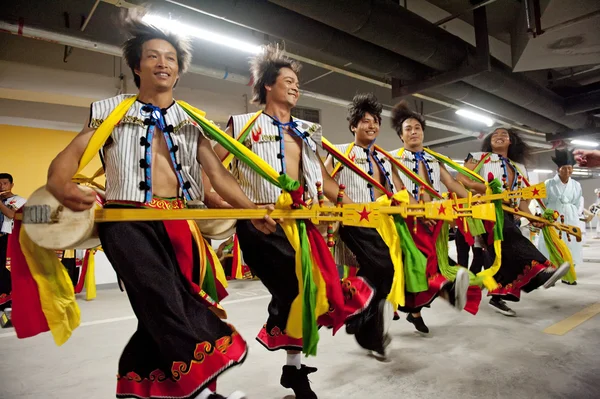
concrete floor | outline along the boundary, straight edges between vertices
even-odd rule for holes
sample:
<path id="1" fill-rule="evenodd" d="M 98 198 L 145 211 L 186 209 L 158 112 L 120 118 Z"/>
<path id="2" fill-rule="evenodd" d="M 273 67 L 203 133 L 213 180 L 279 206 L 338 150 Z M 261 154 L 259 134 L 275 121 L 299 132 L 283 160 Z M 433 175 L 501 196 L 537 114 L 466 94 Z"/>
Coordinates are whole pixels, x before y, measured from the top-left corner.
<path id="1" fill-rule="evenodd" d="M 544 329 L 600 301 L 600 240 L 590 240 L 583 257 L 589 261 L 577 268 L 579 286 L 572 287 L 560 284 L 549 290 L 541 289 L 524 296 L 521 302 L 513 305 L 519 317 L 509 318 L 493 312 L 485 298 L 478 316 L 456 312 L 440 299 L 423 312 L 425 319 L 432 332 L 429 337 L 421 337 L 405 319 L 393 323 L 390 363 L 380 362 L 366 355 L 348 335 L 341 331 L 334 337 L 323 330 L 318 357 L 306 360 L 308 364 L 318 367 L 319 371 L 311 376 L 312 384 L 320 399 L 465 398 L 566 398 L 571 399 L 600 398 L 600 317 L 596 316 L 562 336 L 545 334 Z M 116 366 L 121 351 L 135 328 L 136 323 L 125 295 L 116 289 L 98 290 L 98 298 L 92 302 L 79 301 L 83 324 L 63 347 L 56 347 L 49 334 L 19 341 L 10 329 L 0 330 L 0 398 L 62 398 L 108 399 L 114 397 Z M 227 308 L 230 319 L 250 343 L 249 355 L 245 364 L 226 373 L 219 381 L 220 391 L 226 393 L 236 389 L 244 390 L 251 399 L 279 399 L 291 393 L 279 385 L 279 378 L 285 354 L 265 351 L 253 338 L 265 320 L 269 294 L 257 280 L 231 283 Z"/>

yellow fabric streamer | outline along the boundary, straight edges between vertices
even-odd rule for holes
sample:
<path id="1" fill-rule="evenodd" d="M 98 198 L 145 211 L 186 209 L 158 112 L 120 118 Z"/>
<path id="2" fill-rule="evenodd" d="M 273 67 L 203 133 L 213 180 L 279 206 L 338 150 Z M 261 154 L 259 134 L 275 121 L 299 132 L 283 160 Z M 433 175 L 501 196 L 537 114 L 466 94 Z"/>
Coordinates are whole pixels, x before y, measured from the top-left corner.
<path id="1" fill-rule="evenodd" d="M 203 286 L 204 280 L 206 274 L 207 246 L 209 252 L 216 257 L 211 247 L 208 243 L 202 236 L 199 228 L 196 223 L 192 221 L 188 221 L 188 225 L 192 234 L 192 236 L 198 247 L 200 262 L 200 269 L 198 285 L 200 288 L 201 295 L 205 294 L 201 287 Z M 216 298 L 213 299 L 217 305 L 211 309 L 214 313 L 222 319 L 227 319 L 227 314 L 224 308 L 218 303 Z M 222 281 L 219 275 L 219 269 L 224 278 L 224 272 L 221 265 L 218 260 L 215 264 L 216 276 L 220 281 Z M 226 289 L 227 285 L 226 280 L 224 286 Z"/>
<path id="2" fill-rule="evenodd" d="M 39 291 L 41 307 L 56 345 L 61 346 L 70 338 L 73 330 L 80 325 L 80 311 L 75 299 L 73 284 L 66 270 L 58 259 L 55 252 L 38 246 L 25 234 L 25 229 L 21 229 L 19 237 L 21 248 L 29 267 L 30 272 L 36 283 Z"/>
<path id="3" fill-rule="evenodd" d="M 333 177 L 338 173 L 342 166 L 342 162 L 338 162 L 335 166 L 330 174 Z M 352 150 L 355 144 L 353 141 L 352 143 L 350 143 L 346 151 L 345 152 L 345 156 L 348 157 Z"/>
<path id="4" fill-rule="evenodd" d="M 103 167 L 100 167 L 90 178 L 82 174 L 76 174 L 72 179 L 72 181 L 78 184 L 88 184 L 96 187 L 105 192 L 105 186 L 99 183 L 95 182 L 95 179 L 99 177 L 104 175 L 105 172 Z"/>
<path id="5" fill-rule="evenodd" d="M 478 273 L 477 272 L 477 276 L 482 278 L 482 282 L 489 292 L 494 290 L 498 287 L 498 283 L 496 281 L 493 277 L 499 270 L 501 265 L 502 253 L 501 246 L 502 240 L 494 240 L 495 259 L 493 263 L 490 268 L 484 270 Z M 492 195 L 492 189 L 486 184 L 486 195 Z"/>
<path id="6" fill-rule="evenodd" d="M 491 267 L 482 271 L 477 274 L 477 276 L 482 278 L 482 282 L 489 292 L 495 290 L 498 286 L 497 281 L 492 277 L 499 271 L 501 264 L 501 248 L 502 240 L 495 240 L 493 244 L 496 256 L 494 262 Z"/>
<path id="7" fill-rule="evenodd" d="M 298 294 L 292 303 L 286 326 L 286 333 L 293 338 L 302 338 L 303 332 L 302 316 L 303 306 L 303 296 L 304 288 L 302 276 L 302 266 L 299 231 L 295 220 L 285 219 L 281 226 L 295 252 L 295 270 L 298 282 Z M 317 287 L 315 314 L 317 318 L 329 310 L 329 305 L 327 300 L 324 280 L 314 261 L 313 263 L 313 278 Z M 291 195 L 284 191 L 279 197 L 275 206 L 278 209 L 289 209 L 293 203 Z"/>
<path id="8" fill-rule="evenodd" d="M 251 125 L 255 122 L 257 118 L 261 115 L 263 111 L 261 110 L 254 114 L 244 126 L 241 131 L 242 132 L 246 131 L 249 127 Z M 227 170 L 234 158 L 234 154 L 231 153 L 230 152 L 222 162 L 223 165 Z M 235 138 L 238 139 L 240 138 Z"/>
<path id="9" fill-rule="evenodd" d="M 80 173 L 98 153 L 98 152 L 110 136 L 114 128 L 125 115 L 129 108 L 133 105 L 137 98 L 137 96 L 133 96 L 122 101 L 108 117 L 103 122 L 95 131 L 90 141 L 81 158 L 77 172 Z"/>
<path id="10" fill-rule="evenodd" d="M 88 252 L 87 269 L 85 279 L 84 286 L 86 293 L 86 301 L 92 300 L 96 298 L 96 291 L 95 268 L 95 255 L 98 249 L 90 249 Z"/>
<path id="11" fill-rule="evenodd" d="M 576 280 L 576 274 L 573 261 L 572 254 L 564 240 L 559 237 L 557 231 L 553 226 L 549 226 L 549 230 L 551 239 L 556 248 L 560 253 L 565 261 L 570 264 L 570 270 L 569 272 L 574 280 Z M 559 265 L 555 265 L 558 267 Z M 543 237 L 540 238 L 543 239 Z"/>
<path id="12" fill-rule="evenodd" d="M 376 229 L 389 249 L 389 253 L 394 267 L 394 275 L 391 289 L 387 299 L 392 305 L 394 309 L 405 304 L 405 280 L 400 241 L 392 215 L 382 215 L 380 227 Z M 408 203 L 409 199 L 407 190 L 403 190 L 395 193 L 391 199 L 384 195 L 378 198 L 376 202 L 383 206 L 391 206 L 392 200 L 393 199 L 403 203 Z"/>
<path id="13" fill-rule="evenodd" d="M 244 146 L 236 140 L 227 134 L 223 134 L 224 139 L 231 143 L 232 145 L 237 147 L 249 160 L 257 165 L 261 169 L 267 173 L 273 180 L 278 180 L 279 176 L 279 173 L 265 161 L 256 154 Z M 178 101 L 178 104 L 195 115 L 199 119 L 204 123 L 212 127 L 217 130 L 221 130 L 213 123 L 205 118 L 200 111 L 187 103 L 182 101 Z"/>

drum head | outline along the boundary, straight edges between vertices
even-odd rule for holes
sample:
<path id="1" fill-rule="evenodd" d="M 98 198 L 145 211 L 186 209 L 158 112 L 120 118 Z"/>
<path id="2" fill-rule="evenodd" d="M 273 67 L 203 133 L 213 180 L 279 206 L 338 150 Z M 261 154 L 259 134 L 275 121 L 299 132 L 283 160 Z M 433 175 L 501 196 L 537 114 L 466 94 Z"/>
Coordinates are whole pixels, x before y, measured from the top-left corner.
<path id="1" fill-rule="evenodd" d="M 209 239 L 220 240 L 226 239 L 232 236 L 235 232 L 235 228 L 237 220 L 233 219 L 227 220 L 197 220 L 195 221 L 204 237 Z"/>

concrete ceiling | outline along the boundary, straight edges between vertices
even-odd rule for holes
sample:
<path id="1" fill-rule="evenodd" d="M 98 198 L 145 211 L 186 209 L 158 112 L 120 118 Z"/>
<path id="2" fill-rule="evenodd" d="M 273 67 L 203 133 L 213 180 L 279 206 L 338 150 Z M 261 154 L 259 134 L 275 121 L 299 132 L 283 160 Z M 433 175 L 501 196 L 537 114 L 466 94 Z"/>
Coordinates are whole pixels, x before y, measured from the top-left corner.
<path id="1" fill-rule="evenodd" d="M 0 20 L 16 23 L 20 20 L 26 25 L 64 33 L 100 43 L 119 45 L 124 37 L 118 25 L 119 16 L 124 10 L 109 4 L 112 0 L 101 0 L 84 32 L 80 32 L 82 18 L 88 14 L 96 1 L 60 0 L 49 2 L 22 0 L 0 10 Z M 315 66 L 305 62 L 301 75 L 302 89 L 349 103 L 354 94 L 361 92 L 374 92 L 388 110 L 394 103 L 391 94 L 388 77 L 368 67 L 350 64 L 345 60 L 315 49 L 287 42 L 286 49 L 291 53 L 317 61 Z M 108 78 L 110 93 L 119 88 L 119 75 L 132 76 L 120 58 L 77 48 L 64 60 L 64 46 L 3 34 L 0 49 L 0 59 L 14 63 L 75 73 L 84 85 L 85 74 Z M 413 106 L 422 108 L 428 120 L 441 126 L 427 128 L 427 139 L 440 149 L 464 154 L 465 149 L 476 150 L 479 146 L 476 133 L 484 134 L 489 128 L 455 115 L 455 109 L 463 104 L 446 97 L 426 98 L 421 96 L 412 98 Z M 279 39 L 255 30 L 196 13 L 192 13 L 169 3 L 156 1 L 155 9 L 168 9 L 172 18 L 256 44 L 275 41 Z M 22 109 L 23 101 L 65 105 L 64 111 L 76 106 L 78 102 L 90 104 L 83 93 L 55 95 L 47 95 L 38 86 L 37 95 L 32 85 L 25 82 L 26 76 L 1 78 L 2 71 L 0 63 L 0 97 L 14 101 Z M 248 76 L 248 55 L 234 50 L 224 50 L 223 46 L 196 39 L 194 43 L 194 64 L 241 75 Z M 185 96 L 186 90 L 207 93 L 215 98 L 210 107 L 220 121 L 228 111 L 217 108 L 228 106 L 226 95 L 240 95 L 239 85 L 222 80 L 208 79 L 192 73 L 182 77 L 178 90 Z M 518 12 L 519 1 L 499 0 L 489 6 L 488 19 L 490 34 L 506 43 L 511 16 Z M 430 0 L 431 5 L 439 7 L 438 12 L 456 13 L 469 5 L 467 1 L 452 1 Z M 497 123 L 507 124 L 522 128 L 526 132 L 535 132 L 535 126 L 523 127 L 505 115 L 496 115 Z M 329 65 L 383 83 L 375 84 L 330 70 Z M 55 119 L 72 124 L 71 118 L 63 118 L 64 112 L 50 113 Z M 564 76 L 575 73 L 571 69 L 560 68 L 555 76 Z M 462 129 L 476 134 L 461 135 L 443 127 Z M 544 164 L 550 158 L 546 149 L 539 163 Z M 575 76 L 589 79 L 595 70 Z M 465 14 L 461 20 L 472 23 L 471 14 Z M 247 101 L 240 98 L 240 107 L 248 106 Z M 16 109 L 13 103 L 2 115 Z M 494 113 L 494 109 L 478 104 L 485 110 Z M 65 27 L 66 13 L 68 14 L 69 27 Z M 220 101 L 216 92 L 225 94 Z M 573 76 L 562 80 L 572 82 Z M 1 100 L 0 107 L 8 100 Z M 79 111 L 69 115 L 79 115 Z"/>

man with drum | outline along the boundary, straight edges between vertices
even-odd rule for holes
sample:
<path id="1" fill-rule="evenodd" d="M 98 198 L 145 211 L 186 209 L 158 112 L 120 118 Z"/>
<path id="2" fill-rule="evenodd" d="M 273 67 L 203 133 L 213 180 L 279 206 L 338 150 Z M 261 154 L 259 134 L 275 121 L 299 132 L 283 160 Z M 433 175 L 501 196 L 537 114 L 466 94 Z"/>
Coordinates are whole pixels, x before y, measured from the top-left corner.
<path id="1" fill-rule="evenodd" d="M 93 103 L 86 127 L 51 163 L 46 187 L 63 205 L 75 211 L 90 209 L 95 201 L 95 195 L 81 190 L 71 180 L 90 140 L 121 104 L 132 101 L 125 115 L 114 128 L 100 151 L 106 173 L 106 207 L 155 208 L 173 210 L 185 207 L 185 202 L 203 198 L 202 169 L 206 173 L 217 193 L 234 207 L 255 209 L 256 205 L 248 199 L 235 180 L 221 164 L 201 128 L 192 122 L 180 105 L 173 100 L 173 88 L 191 61 L 189 42 L 130 17 L 124 24 L 131 38 L 123 44 L 123 55 L 132 71 L 139 92 L 136 96 L 122 95 Z M 193 277 L 195 244 L 187 221 L 102 222 L 98 227 L 103 249 L 125 287 L 132 307 L 139 321 L 137 329 L 120 357 L 116 396 L 134 398 L 181 398 L 222 399 L 226 398 L 211 391 L 218 376 L 227 369 L 244 361 L 248 346 L 233 326 L 225 323 L 209 308 L 215 303 L 202 297 Z M 270 217 L 263 220 L 249 222 L 260 234 L 273 232 L 276 224 Z M 229 399 L 245 398 L 241 392 L 230 394 Z"/>

